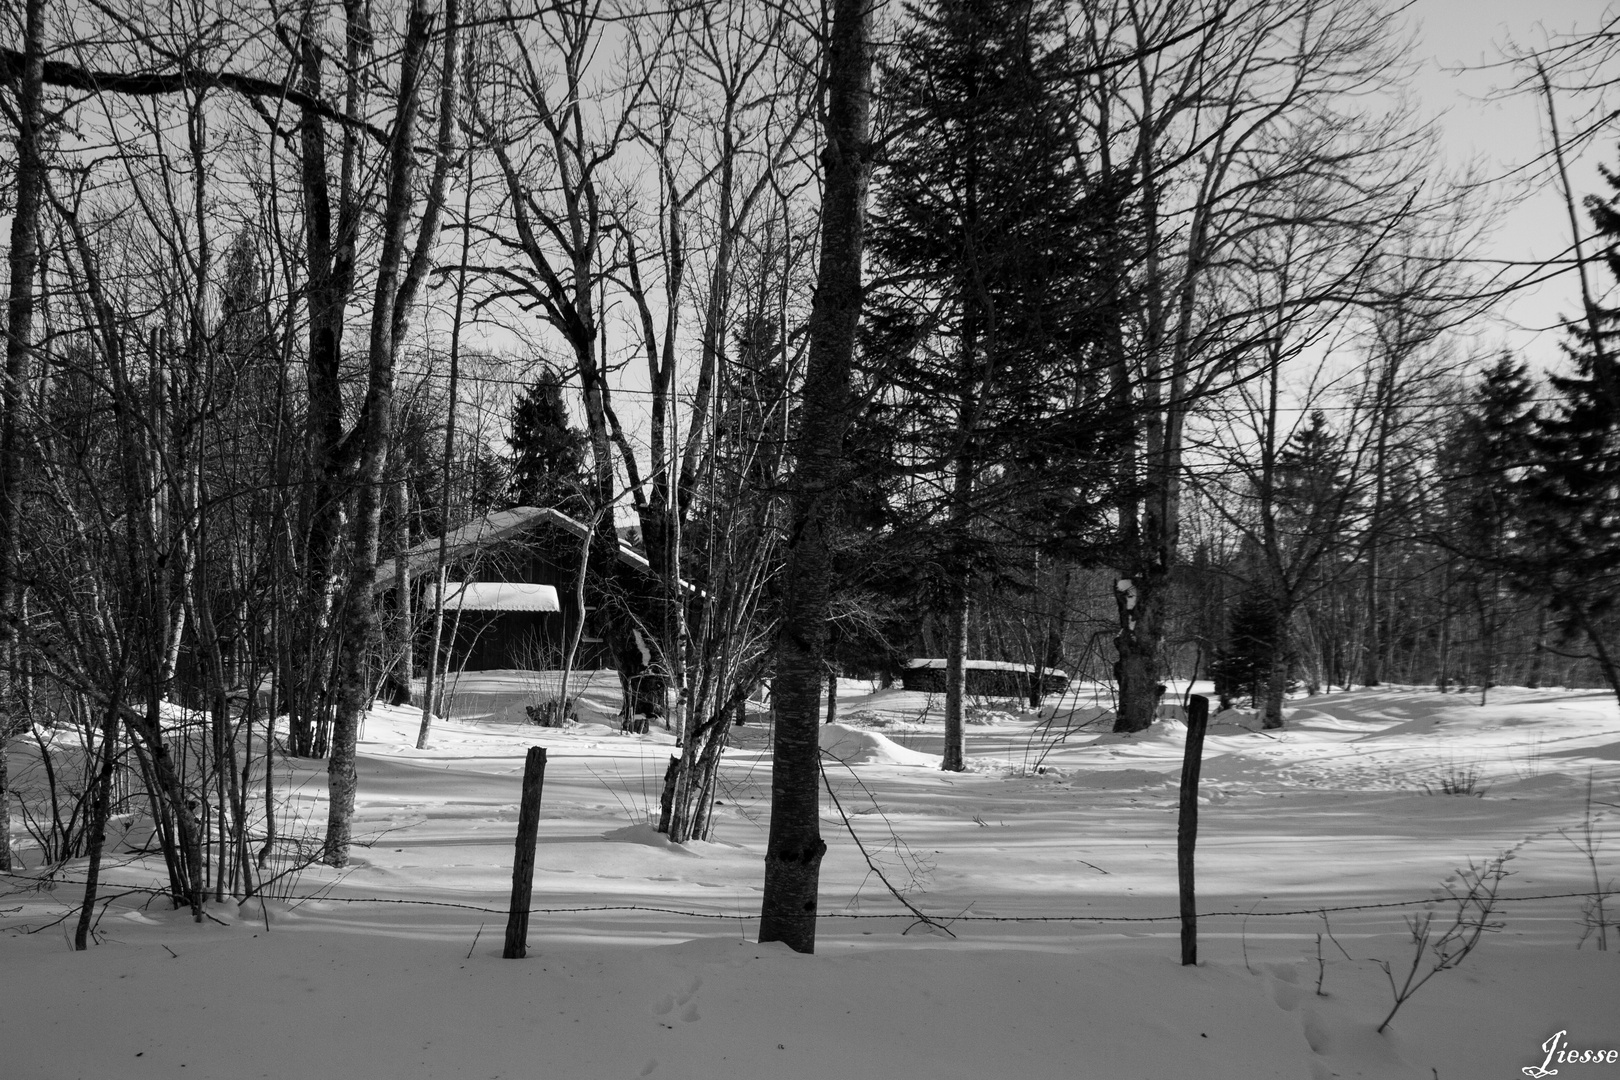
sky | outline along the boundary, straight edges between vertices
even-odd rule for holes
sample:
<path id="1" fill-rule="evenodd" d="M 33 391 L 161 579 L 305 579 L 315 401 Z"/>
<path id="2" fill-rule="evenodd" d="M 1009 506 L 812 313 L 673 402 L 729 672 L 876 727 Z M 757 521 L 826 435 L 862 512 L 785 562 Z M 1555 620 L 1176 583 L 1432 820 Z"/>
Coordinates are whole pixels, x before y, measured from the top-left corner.
<path id="1" fill-rule="evenodd" d="M 1443 147 L 1454 166 L 1474 160 L 1487 175 L 1504 176 L 1548 149 L 1544 105 L 1539 99 L 1495 93 L 1515 80 L 1517 73 L 1501 65 L 1502 46 L 1510 41 L 1529 46 L 1543 44 L 1549 36 L 1596 28 L 1615 5 L 1593 0 L 1414 0 L 1407 12 L 1416 32 L 1416 53 L 1422 64 L 1412 86 L 1424 111 L 1439 115 Z M 1535 260 L 1556 256 L 1568 246 L 1570 229 L 1565 204 L 1553 184 L 1539 182 L 1504 190 L 1509 205 L 1485 252 L 1494 259 Z M 1577 285 L 1562 278 L 1512 298 L 1502 308 L 1497 319 L 1479 328 L 1477 341 L 1482 350 L 1510 346 L 1541 367 L 1557 362 L 1557 335 L 1541 332 L 1577 310 Z M 1597 161 L 1615 158 L 1613 139 L 1601 139 L 1583 159 L 1571 162 L 1570 178 L 1578 196 L 1600 189 Z"/>

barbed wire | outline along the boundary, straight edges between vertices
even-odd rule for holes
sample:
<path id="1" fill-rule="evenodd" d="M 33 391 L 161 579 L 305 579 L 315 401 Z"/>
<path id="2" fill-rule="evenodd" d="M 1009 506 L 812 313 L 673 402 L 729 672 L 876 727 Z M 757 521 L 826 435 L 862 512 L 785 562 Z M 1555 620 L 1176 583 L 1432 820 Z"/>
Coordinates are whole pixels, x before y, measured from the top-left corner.
<path id="1" fill-rule="evenodd" d="M 1394 909 L 1446 902 L 1452 898 L 1443 894 L 1420 899 L 1333 906 L 1315 906 L 1275 911 L 1245 910 L 1217 910 L 1197 912 L 1198 919 L 1229 917 L 1253 918 L 1312 916 L 1342 912 Z M 937 916 L 941 922 L 1053 923 L 1058 922 L 1137 923 L 1180 922 L 1180 915 L 980 915 L 966 914 Z M 530 915 L 584 914 L 600 912 L 635 911 L 721 921 L 740 921 L 757 916 L 734 913 L 696 911 L 651 905 L 622 904 L 618 905 L 590 905 L 527 909 Z M 404 898 L 311 896 L 271 898 L 293 906 L 314 902 L 438 907 L 494 914 L 509 914 L 510 908 L 456 902 Z M 916 915 L 907 911 L 886 912 L 818 912 L 817 918 L 856 920 L 901 919 L 916 922 Z M 1567 899 L 1587 899 L 1600 895 L 1597 890 L 1566 893 L 1495 897 L 1498 903 L 1510 903 Z M 44 886 L 87 883 L 81 880 L 62 878 L 34 878 L 13 874 L 0 876 Z M 167 889 L 106 883 L 106 887 L 155 895 L 170 895 Z"/>

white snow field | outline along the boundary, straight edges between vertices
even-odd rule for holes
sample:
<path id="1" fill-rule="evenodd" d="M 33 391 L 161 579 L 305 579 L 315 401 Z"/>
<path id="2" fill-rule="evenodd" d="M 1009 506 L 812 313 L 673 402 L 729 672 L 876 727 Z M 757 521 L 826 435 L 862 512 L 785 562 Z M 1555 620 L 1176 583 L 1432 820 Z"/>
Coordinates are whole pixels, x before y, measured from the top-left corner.
<path id="1" fill-rule="evenodd" d="M 95 946 L 74 954 L 60 919 L 79 899 L 76 885 L 31 886 L 26 873 L 0 883 L 0 1076 L 8 1080 L 186 1078 L 638 1078 L 1215 1080 L 1222 1078 L 1465 1080 L 1556 1075 L 1559 1080 L 1620 1080 L 1620 927 L 1598 951 L 1593 865 L 1581 848 L 1590 780 L 1597 881 L 1607 889 L 1620 879 L 1620 711 L 1598 691 L 1493 689 L 1490 700 L 1418 689 L 1361 691 L 1293 700 L 1285 732 L 1258 733 L 1242 714 L 1217 716 L 1205 746 L 1198 859 L 1200 965 L 1180 967 L 1176 888 L 1176 797 L 1185 727 L 1167 719 L 1139 737 L 1104 735 L 1093 700 L 1064 702 L 1055 728 L 1080 724 L 1060 744 L 1014 702 L 986 703 L 968 727 L 969 773 L 939 773 L 940 701 L 852 682 L 841 688 L 841 722 L 823 738 L 835 803 L 824 799 L 821 921 L 815 956 L 756 943 L 771 766 L 765 728 L 751 723 L 726 759 L 715 841 L 674 848 L 647 825 L 670 748 L 669 734 L 623 735 L 611 721 L 617 682 L 598 672 L 581 726 L 559 731 L 521 724 L 522 675 L 488 675 L 462 689 L 461 707 L 483 713 L 436 723 L 430 750 L 415 751 L 416 714 L 379 706 L 363 730 L 354 865 L 287 875 L 270 904 L 214 904 L 202 925 L 127 887 L 158 883 L 162 866 L 123 853 L 110 861 Z M 1381 961 L 1403 982 L 1414 951 L 1406 920 L 1432 911 L 1435 935 L 1457 915 L 1458 870 L 1506 855 L 1508 876 L 1476 950 L 1425 984 L 1378 1034 L 1392 995 Z M 522 757 L 531 743 L 549 749 L 527 960 L 501 959 Z M 289 803 L 317 825 L 324 819 L 323 764 L 291 763 Z M 861 856 L 839 807 L 890 882 L 950 933 L 917 924 Z M 1608 896 L 1603 920 L 1620 918 L 1620 894 Z"/>

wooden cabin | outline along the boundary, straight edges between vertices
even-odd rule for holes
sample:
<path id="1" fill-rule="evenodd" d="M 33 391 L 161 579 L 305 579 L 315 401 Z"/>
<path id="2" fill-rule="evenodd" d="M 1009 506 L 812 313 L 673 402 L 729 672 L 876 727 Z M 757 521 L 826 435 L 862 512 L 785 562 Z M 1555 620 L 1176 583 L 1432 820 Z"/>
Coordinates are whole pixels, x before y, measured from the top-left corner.
<path id="1" fill-rule="evenodd" d="M 584 669 L 615 666 L 590 615 L 597 606 L 589 580 L 583 606 L 576 597 L 578 567 L 589 528 L 583 523 L 552 508 L 521 507 L 486 514 L 443 537 L 446 570 L 444 642 L 448 645 L 451 667 L 472 670 L 522 669 L 541 670 L 560 668 L 574 629 L 585 622 L 574 667 Z M 405 553 L 406 571 L 412 584 L 413 610 L 425 615 L 437 601 L 436 575 L 442 538 L 432 537 L 413 546 Z M 396 562 L 390 558 L 378 566 L 375 589 L 380 595 L 396 587 Z M 648 560 L 621 538 L 618 557 L 626 563 L 648 571 Z M 431 619 L 418 617 L 417 655 L 424 657 L 431 640 Z"/>

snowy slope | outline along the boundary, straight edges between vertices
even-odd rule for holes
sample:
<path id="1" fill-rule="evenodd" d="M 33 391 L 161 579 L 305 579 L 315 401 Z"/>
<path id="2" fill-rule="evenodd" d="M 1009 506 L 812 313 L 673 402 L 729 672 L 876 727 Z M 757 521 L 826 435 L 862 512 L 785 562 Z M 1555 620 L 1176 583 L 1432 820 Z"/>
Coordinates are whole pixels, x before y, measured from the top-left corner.
<path id="1" fill-rule="evenodd" d="M 917 924 L 883 888 L 827 802 L 819 953 L 808 958 L 754 943 L 769 790 L 767 750 L 730 751 L 714 842 L 674 848 L 647 827 L 671 741 L 664 731 L 633 737 L 604 722 L 551 731 L 512 721 L 522 690 L 489 676 L 483 716 L 438 722 L 430 750 L 414 750 L 416 715 L 379 707 L 363 733 L 355 866 L 342 873 L 310 866 L 268 910 L 225 903 L 201 926 L 135 893 L 112 900 L 91 952 L 72 955 L 57 924 L 78 890 L 10 881 L 0 905 L 0 1076 L 22 1078 L 149 1076 L 995 1078 L 1375 1077 L 1462 1080 L 1518 1076 L 1543 1062 L 1542 1044 L 1560 1030 L 1572 1049 L 1620 1049 L 1620 933 L 1611 927 L 1607 954 L 1580 940 L 1593 867 L 1576 845 L 1590 777 L 1607 845 L 1596 852 L 1601 882 L 1620 878 L 1620 717 L 1611 698 L 1591 692 L 1496 691 L 1489 705 L 1423 690 L 1366 691 L 1295 701 L 1286 732 L 1260 733 L 1239 713 L 1217 716 L 1206 745 L 1199 848 L 1200 966 L 1178 966 L 1174 810 L 1185 729 L 1169 720 L 1136 737 L 1111 736 L 1091 702 L 1054 720 L 1023 713 L 968 729 L 972 772 L 939 774 L 940 715 L 926 695 L 843 689 L 844 723 L 824 731 L 829 783 L 883 873 L 955 937 Z M 1400 975 L 1411 946 L 1404 919 L 1429 907 L 1443 921 L 1456 868 L 1511 853 L 1495 930 L 1458 969 L 1439 973 L 1377 1034 L 1391 1001 L 1380 959 Z M 528 960 L 500 960 L 523 749 L 534 742 L 549 748 Z M 295 762 L 292 784 L 315 822 L 324 814 L 322 772 Z M 161 869 L 124 855 L 108 876 L 131 887 L 155 882 Z M 1620 1080 L 1620 1064 L 1555 1064 L 1561 1080 Z M 605 722 L 612 685 L 602 679 L 587 702 Z M 1475 795 L 1432 794 L 1472 776 Z"/>

